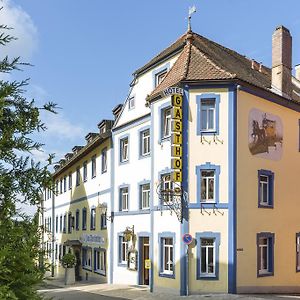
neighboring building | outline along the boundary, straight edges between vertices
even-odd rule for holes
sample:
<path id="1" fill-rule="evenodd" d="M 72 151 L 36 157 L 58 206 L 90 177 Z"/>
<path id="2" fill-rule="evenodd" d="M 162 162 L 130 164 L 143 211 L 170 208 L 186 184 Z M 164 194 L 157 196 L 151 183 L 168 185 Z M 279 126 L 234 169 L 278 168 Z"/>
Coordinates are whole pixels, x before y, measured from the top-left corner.
<path id="1" fill-rule="evenodd" d="M 60 263 L 60 259 L 65 253 L 72 251 L 76 256 L 78 262 L 75 273 L 77 280 L 91 280 L 99 282 L 108 282 L 109 272 L 109 260 L 108 255 L 109 251 L 108 234 L 110 227 L 108 220 L 110 215 L 111 189 L 111 164 L 112 156 L 111 133 L 111 127 L 113 122 L 109 120 L 104 120 L 98 124 L 99 129 L 99 133 L 89 133 L 86 137 L 86 146 L 74 146 L 71 153 L 67 153 L 64 159 L 61 160 L 59 165 L 56 165 L 53 177 L 55 193 L 47 190 L 45 194 L 44 216 L 47 232 L 52 231 L 53 237 L 49 233 L 45 235 L 46 248 L 49 252 L 49 257 L 54 265 L 54 275 L 60 277 L 64 276 L 64 271 Z"/>
<path id="2" fill-rule="evenodd" d="M 292 40 L 288 30 L 280 25 L 273 34 L 272 69 L 268 68 L 233 51 L 190 31 L 185 34 L 144 66 L 136 71 L 125 103 L 113 110 L 116 117 L 112 130 L 111 178 L 105 190 L 110 190 L 108 209 L 111 217 L 108 223 L 107 273 L 109 283 L 120 283 L 149 285 L 150 290 L 164 290 L 179 294 L 217 292 L 242 293 L 299 292 L 300 268 L 300 225 L 297 212 L 299 193 L 297 186 L 297 166 L 300 161 L 300 66 L 296 67 L 296 76 L 292 77 Z M 194 238 L 189 247 L 183 243 L 183 235 L 188 233 Z M 64 178 L 66 166 L 54 173 L 55 179 Z M 184 190 L 183 197 L 178 197 L 179 185 Z M 46 201 L 46 209 L 52 206 Z"/>

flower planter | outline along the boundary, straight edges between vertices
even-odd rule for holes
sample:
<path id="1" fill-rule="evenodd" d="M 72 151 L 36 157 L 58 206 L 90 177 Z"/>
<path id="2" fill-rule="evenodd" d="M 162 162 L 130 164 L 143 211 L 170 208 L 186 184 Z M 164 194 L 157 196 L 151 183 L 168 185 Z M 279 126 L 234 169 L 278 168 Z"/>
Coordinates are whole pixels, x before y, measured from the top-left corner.
<path id="1" fill-rule="evenodd" d="M 65 268 L 65 285 L 71 285 L 75 283 L 75 267 L 71 267 L 73 268 Z"/>

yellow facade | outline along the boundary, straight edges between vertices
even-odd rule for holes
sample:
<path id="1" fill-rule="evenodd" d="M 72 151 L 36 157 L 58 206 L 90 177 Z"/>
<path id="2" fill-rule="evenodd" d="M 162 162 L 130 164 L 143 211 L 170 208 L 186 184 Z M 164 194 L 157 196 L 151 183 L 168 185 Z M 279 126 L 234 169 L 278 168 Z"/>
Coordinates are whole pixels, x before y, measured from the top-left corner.
<path id="1" fill-rule="evenodd" d="M 293 110 L 243 91 L 238 91 L 237 118 L 237 234 L 237 248 L 241 251 L 237 251 L 237 292 L 288 292 L 299 291 L 300 273 L 296 273 L 296 233 L 300 231 L 299 215 L 298 211 L 299 201 L 298 167 L 300 163 L 299 148 L 299 113 Z M 283 127 L 282 159 L 275 160 L 257 157 L 251 154 L 248 147 L 248 120 L 249 112 L 254 108 L 280 117 Z M 274 276 L 257 277 L 257 246 L 256 235 L 261 232 L 270 232 L 275 234 L 274 253 Z M 274 208 L 258 208 L 258 173 L 259 169 L 271 170 L 274 174 Z"/>

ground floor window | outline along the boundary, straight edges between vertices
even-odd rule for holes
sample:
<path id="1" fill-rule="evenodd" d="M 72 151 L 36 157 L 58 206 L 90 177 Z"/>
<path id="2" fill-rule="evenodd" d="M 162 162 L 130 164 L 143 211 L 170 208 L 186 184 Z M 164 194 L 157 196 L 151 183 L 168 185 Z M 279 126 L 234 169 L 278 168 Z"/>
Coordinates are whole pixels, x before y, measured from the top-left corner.
<path id="1" fill-rule="evenodd" d="M 171 233 L 160 233 L 159 235 L 160 261 L 160 269 L 159 276 L 164 277 L 176 278 L 175 277 L 175 257 L 174 252 L 175 234 Z"/>
<path id="2" fill-rule="evenodd" d="M 274 234 L 272 233 L 265 232 L 261 233 L 257 233 L 257 274 L 259 277 L 264 276 L 269 276 L 274 275 Z"/>
<path id="3" fill-rule="evenodd" d="M 210 232 L 203 232 L 199 233 L 196 233 L 197 245 L 197 279 L 218 279 L 219 263 L 219 251 L 220 237 L 220 233 Z"/>
<path id="4" fill-rule="evenodd" d="M 95 249 L 94 250 L 94 271 L 97 273 L 101 274 L 105 276 L 106 274 L 106 250 L 102 248 L 97 248 Z"/>
<path id="5" fill-rule="evenodd" d="M 119 264 L 123 264 L 127 265 L 128 249 L 128 242 L 126 241 L 124 236 L 119 236 Z"/>
<path id="6" fill-rule="evenodd" d="M 299 272 L 300 272 L 300 233 L 297 233 L 296 236 L 296 271 Z"/>
<path id="7" fill-rule="evenodd" d="M 83 247 L 82 250 L 82 264 L 83 268 L 90 269 L 92 268 L 92 249 L 89 247 Z"/>

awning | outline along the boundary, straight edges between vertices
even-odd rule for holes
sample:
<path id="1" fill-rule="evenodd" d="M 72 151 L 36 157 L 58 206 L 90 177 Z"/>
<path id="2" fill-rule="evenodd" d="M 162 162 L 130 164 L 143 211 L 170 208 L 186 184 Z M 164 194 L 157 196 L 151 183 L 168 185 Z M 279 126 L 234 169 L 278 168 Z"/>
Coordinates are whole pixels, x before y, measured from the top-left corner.
<path id="1" fill-rule="evenodd" d="M 80 246 L 83 244 L 78 240 L 68 240 L 64 242 L 64 245 L 69 246 Z"/>

